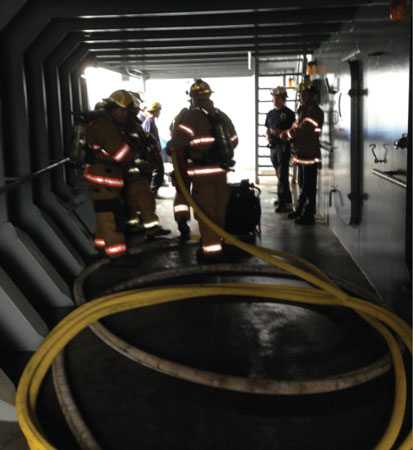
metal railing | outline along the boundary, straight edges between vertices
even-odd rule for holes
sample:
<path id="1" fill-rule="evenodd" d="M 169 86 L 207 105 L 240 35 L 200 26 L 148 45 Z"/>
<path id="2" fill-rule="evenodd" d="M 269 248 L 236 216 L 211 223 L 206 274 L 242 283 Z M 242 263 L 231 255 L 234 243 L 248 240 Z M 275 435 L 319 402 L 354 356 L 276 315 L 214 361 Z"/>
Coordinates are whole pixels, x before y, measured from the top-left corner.
<path id="1" fill-rule="evenodd" d="M 377 169 L 372 169 L 372 173 L 377 176 L 398 186 L 403 187 L 401 188 L 407 189 L 407 182 L 404 181 L 394 176 L 395 175 L 405 175 L 407 174 L 395 171 L 388 171 L 384 172 Z"/>
<path id="2" fill-rule="evenodd" d="M 16 188 L 22 184 L 35 178 L 38 176 L 47 172 L 70 161 L 69 156 L 63 159 L 33 173 L 19 178 L 16 180 L 10 183 L 0 187 L 0 194 L 3 194 Z"/>

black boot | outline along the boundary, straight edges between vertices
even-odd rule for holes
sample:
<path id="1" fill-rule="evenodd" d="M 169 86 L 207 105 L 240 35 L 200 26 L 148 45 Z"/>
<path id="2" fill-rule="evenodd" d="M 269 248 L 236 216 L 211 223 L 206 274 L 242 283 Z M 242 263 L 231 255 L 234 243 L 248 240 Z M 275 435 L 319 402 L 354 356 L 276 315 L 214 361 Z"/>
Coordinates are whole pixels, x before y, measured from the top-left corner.
<path id="1" fill-rule="evenodd" d="M 275 210 L 276 213 L 284 213 L 289 211 L 286 206 L 285 204 L 281 203 L 279 203 L 277 208 Z"/>
<path id="2" fill-rule="evenodd" d="M 177 222 L 179 233 L 180 231 L 180 241 L 183 242 L 184 242 L 190 239 L 190 229 L 188 225 L 186 220 L 180 220 Z"/>
<path id="3" fill-rule="evenodd" d="M 301 214 L 299 211 L 294 211 L 288 214 L 288 219 L 296 219 L 300 218 Z"/>
<path id="4" fill-rule="evenodd" d="M 305 214 L 304 215 L 300 217 L 295 220 L 295 223 L 301 225 L 314 225 L 315 223 L 315 219 L 313 215 Z"/>

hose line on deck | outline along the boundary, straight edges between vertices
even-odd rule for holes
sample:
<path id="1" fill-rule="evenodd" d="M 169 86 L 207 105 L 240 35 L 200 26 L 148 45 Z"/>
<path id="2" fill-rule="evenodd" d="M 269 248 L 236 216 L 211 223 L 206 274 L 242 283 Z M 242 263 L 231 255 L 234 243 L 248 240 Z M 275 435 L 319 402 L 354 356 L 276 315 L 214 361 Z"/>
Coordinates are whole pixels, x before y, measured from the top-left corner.
<path id="1" fill-rule="evenodd" d="M 198 368 L 188 366 L 153 355 L 128 343 L 113 333 L 99 321 L 89 326 L 90 330 L 105 343 L 119 353 L 132 360 L 152 370 L 184 380 L 217 388 L 248 393 L 257 393 L 271 395 L 307 395 L 337 391 L 367 382 L 383 374 L 392 368 L 392 361 L 388 353 L 373 363 L 360 368 L 326 377 L 295 380 L 287 379 L 276 380 L 270 379 L 242 377 L 208 371 Z M 183 276 L 187 279 L 193 276 L 221 273 L 219 275 L 232 273 L 254 275 L 280 276 L 285 274 L 277 267 L 270 265 L 219 264 L 193 267 L 174 268 L 138 276 L 113 286 L 105 291 L 101 296 L 136 289 L 145 286 L 152 286 L 171 278 L 178 279 Z M 73 288 L 76 305 L 84 304 L 86 300 L 83 288 L 85 281 L 95 270 L 95 266 L 91 266 L 82 272 L 76 280 Z M 338 285 L 354 296 L 365 296 L 369 299 L 373 298 L 370 293 L 341 280 Z M 66 383 L 55 384 L 56 391 L 65 389 L 70 392 L 70 388 Z M 132 253 L 143 255 L 147 250 L 147 246 L 136 249 Z M 173 248 L 168 241 L 160 242 L 159 248 Z M 75 427 L 73 431 L 76 436 L 82 435 L 82 431 Z M 68 414 L 67 421 L 71 423 L 77 419 Z M 62 410 L 66 410 L 66 404 L 61 402 Z M 73 403 L 69 396 L 68 403 Z M 89 446 L 83 450 L 90 450 Z"/>
<path id="2" fill-rule="evenodd" d="M 349 295 L 342 290 L 315 266 L 295 256 L 273 250 L 264 249 L 241 242 L 211 222 L 193 201 L 183 182 L 176 163 L 176 158 L 173 154 L 174 167 L 178 183 L 185 197 L 199 218 L 231 244 L 311 284 L 315 288 L 279 286 L 275 285 L 233 283 L 172 286 L 140 289 L 108 295 L 91 301 L 79 307 L 67 316 L 50 332 L 25 368 L 18 386 L 16 398 L 16 406 L 19 423 L 31 450 L 55 449 L 40 430 L 36 414 L 36 401 L 42 381 L 54 359 L 74 336 L 94 322 L 108 315 L 137 308 L 175 301 L 196 296 L 200 301 L 206 297 L 221 295 L 228 296 L 243 296 L 321 305 L 347 307 L 356 312 L 383 336 L 389 348 L 395 373 L 395 391 L 392 415 L 387 428 L 374 450 L 390 450 L 399 436 L 405 412 L 406 400 L 406 375 L 402 355 L 392 332 L 399 336 L 408 349 L 412 354 L 411 327 L 395 314 L 377 305 Z M 399 447 L 400 450 L 411 449 L 411 431 Z M 284 260 L 296 262 L 305 267 L 308 271 L 294 266 Z"/>
<path id="3" fill-rule="evenodd" d="M 326 293 L 322 296 L 308 293 L 308 288 L 294 288 L 290 293 L 288 287 L 281 293 L 271 285 L 218 284 L 209 286 L 201 285 L 176 286 L 164 287 L 155 289 L 147 288 L 106 296 L 89 302 L 76 309 L 61 321 L 50 333 L 29 362 L 25 369 L 18 387 L 16 403 L 20 426 L 27 439 L 31 449 L 49 449 L 53 448 L 38 429 L 35 411 L 35 405 L 41 382 L 54 359 L 69 341 L 82 330 L 95 321 L 108 315 L 139 307 L 148 306 L 193 297 L 195 291 L 197 296 L 202 298 L 215 295 L 246 296 L 267 298 L 322 305 L 342 305 L 341 301 Z M 405 409 L 405 401 L 401 401 L 401 397 L 405 399 L 405 376 L 401 353 L 391 333 L 379 323 L 379 328 L 373 320 L 372 324 L 385 339 L 390 348 L 396 376 L 396 393 L 392 418 L 389 427 L 380 443 L 375 449 L 386 450 L 391 448 L 399 432 Z M 364 315 L 381 320 L 382 317 L 377 313 L 376 306 L 367 302 L 362 303 L 357 299 L 350 297 L 347 306 Z M 406 332 L 400 329 L 398 322 L 390 313 L 387 319 L 387 324 L 390 328 L 398 333 L 405 344 L 411 352 L 411 344 Z"/>

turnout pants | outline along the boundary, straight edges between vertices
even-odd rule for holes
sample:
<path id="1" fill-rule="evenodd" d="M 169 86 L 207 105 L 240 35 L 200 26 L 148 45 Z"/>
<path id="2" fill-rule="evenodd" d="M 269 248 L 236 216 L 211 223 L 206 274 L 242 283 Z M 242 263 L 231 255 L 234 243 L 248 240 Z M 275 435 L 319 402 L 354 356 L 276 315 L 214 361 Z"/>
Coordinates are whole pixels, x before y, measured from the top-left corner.
<path id="1" fill-rule="evenodd" d="M 174 218 L 176 222 L 185 221 L 189 221 L 190 219 L 190 207 L 187 201 L 184 196 L 180 191 L 176 190 L 176 191 L 173 204 Z M 190 188 L 190 185 L 187 187 Z"/>
<path id="2" fill-rule="evenodd" d="M 121 186 L 117 187 L 105 183 L 109 183 L 114 180 L 118 180 L 122 185 L 121 171 L 101 164 L 91 165 L 88 169 L 88 175 L 100 182 L 89 181 L 86 177 L 86 186 L 94 207 L 96 221 L 95 244 L 96 247 L 104 250 L 107 256 L 112 259 L 122 256 L 126 251 L 125 237 L 123 232 L 124 224 L 124 207 L 121 198 Z"/>
<path id="3" fill-rule="evenodd" d="M 130 215 L 138 216 L 139 214 L 144 226 L 145 230 L 155 227 L 158 227 L 158 218 L 155 212 L 156 208 L 156 204 L 153 193 L 151 193 L 147 179 L 142 174 L 136 173 L 138 174 L 128 174 L 126 177 L 124 191 L 123 195 Z"/>
<path id="4" fill-rule="evenodd" d="M 227 205 L 230 197 L 230 191 L 227 183 L 226 172 L 213 175 L 205 175 L 195 176 L 191 178 L 193 183 L 192 194 L 194 200 L 200 208 L 206 215 L 210 219 L 219 227 L 224 228 Z M 195 218 L 198 222 L 202 245 L 205 252 L 205 247 L 217 244 L 221 245 L 221 237 L 211 229 L 195 214 Z"/>

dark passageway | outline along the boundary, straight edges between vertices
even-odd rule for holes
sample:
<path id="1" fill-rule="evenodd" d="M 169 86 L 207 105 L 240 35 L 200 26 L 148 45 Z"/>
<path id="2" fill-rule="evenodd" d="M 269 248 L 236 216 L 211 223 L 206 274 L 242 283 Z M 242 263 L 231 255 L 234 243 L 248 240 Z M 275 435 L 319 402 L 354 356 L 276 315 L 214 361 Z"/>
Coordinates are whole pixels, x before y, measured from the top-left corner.
<path id="1" fill-rule="evenodd" d="M 102 318 L 98 326 L 85 329 L 69 343 L 41 384 L 36 412 L 41 430 L 55 448 L 150 449 L 178 448 L 209 449 L 371 449 L 382 439 L 392 414 L 394 395 L 399 408 L 407 398 L 400 431 L 394 426 L 380 448 L 400 448 L 411 426 L 411 367 L 408 349 L 401 347 L 407 376 L 407 393 L 403 390 L 397 355 L 392 363 L 383 335 L 345 304 L 352 297 L 364 299 L 385 322 L 394 320 L 404 337 L 409 336 L 411 320 L 411 0 L 283 1 L 237 2 L 137 4 L 128 0 L 91 4 L 79 1 L 3 0 L 0 6 L 0 48 L 3 64 L 0 87 L 0 336 L 0 448 L 18 450 L 27 448 L 21 416 L 27 403 L 15 404 L 15 392 L 25 367 L 55 325 L 99 297 L 137 289 L 162 287 L 162 300 L 181 286 L 193 285 L 191 298 L 125 311 Z M 233 179 L 247 175 L 261 190 L 261 234 L 249 238 L 253 254 L 226 244 L 224 264 L 200 266 L 196 256 L 199 242 L 181 243 L 171 209 L 175 189 L 168 178 L 155 202 L 161 224 L 173 232 L 166 238 L 147 243 L 143 235 L 127 236 L 134 263 L 130 268 L 116 267 L 99 256 L 95 247 L 95 215 L 80 171 L 69 160 L 74 120 L 81 111 L 91 110 L 86 68 L 112 70 L 144 97 L 152 82 L 199 78 L 251 80 L 250 91 L 213 92 L 212 99 L 225 97 L 240 110 L 253 103 L 253 111 L 235 124 L 239 135 L 252 135 L 251 141 L 240 140 Z M 270 90 L 282 84 L 288 91 L 288 104 L 295 112 L 300 100 L 294 88 L 307 76 L 318 90 L 317 101 L 325 116 L 320 138 L 321 165 L 318 174 L 315 225 L 301 226 L 274 211 L 277 184 L 265 137 L 265 115 L 272 108 Z M 334 307 L 299 302 L 307 298 L 307 289 L 312 289 L 308 297 L 340 299 Z M 219 292 L 222 283 L 234 283 L 232 294 L 204 295 L 206 285 Z M 293 167 L 289 169 L 295 207 L 298 193 Z M 85 319 L 80 317 L 62 335 L 67 335 Z M 198 234 L 197 221 L 190 220 L 191 233 Z M 322 274 L 306 264 L 312 264 L 332 279 L 331 285 Z M 253 285 L 237 292 L 236 282 Z M 293 267 L 292 273 L 281 268 L 286 261 Z M 241 167 L 246 154 L 253 165 Z M 36 387 L 27 381 L 33 401 Z M 304 258 L 303 277 L 296 275 Z M 271 250 L 285 253 L 271 256 Z"/>

